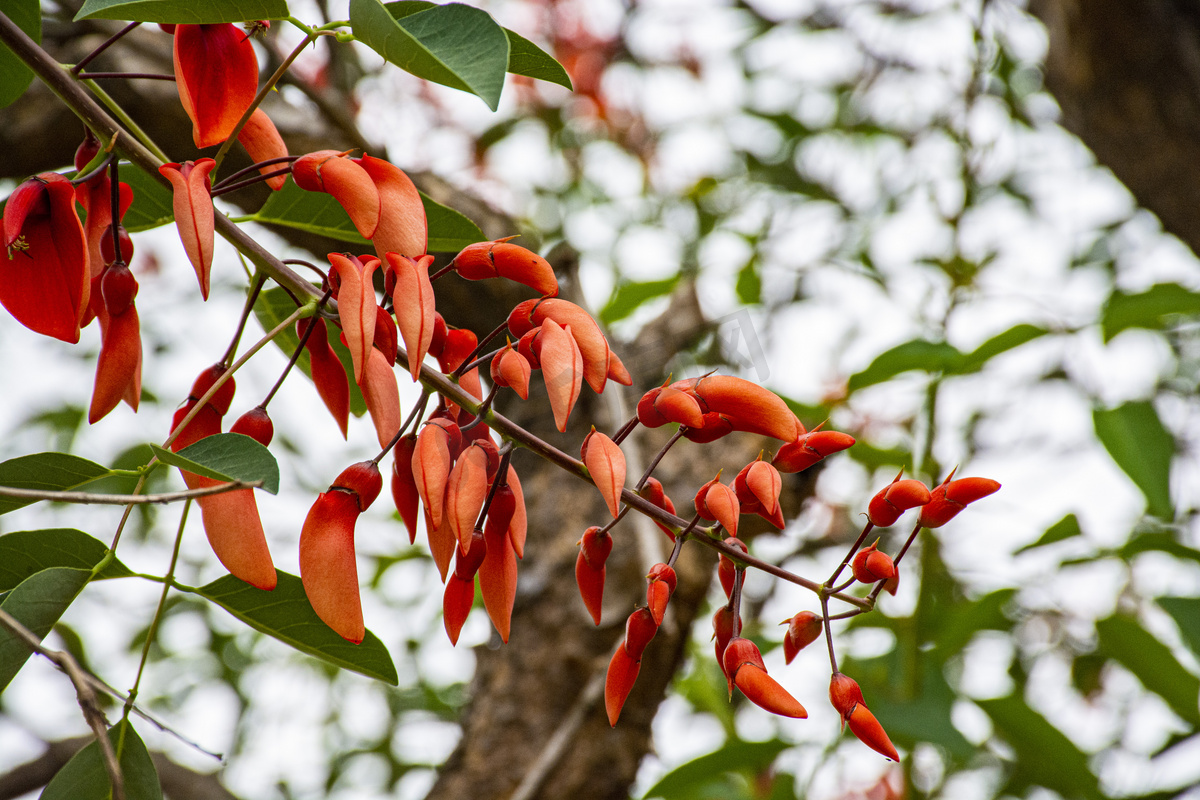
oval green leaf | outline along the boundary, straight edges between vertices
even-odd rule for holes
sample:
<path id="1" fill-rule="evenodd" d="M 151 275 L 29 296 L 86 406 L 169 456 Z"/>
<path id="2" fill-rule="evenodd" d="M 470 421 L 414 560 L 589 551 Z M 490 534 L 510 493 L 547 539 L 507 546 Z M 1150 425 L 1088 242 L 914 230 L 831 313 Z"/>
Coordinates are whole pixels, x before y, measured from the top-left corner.
<path id="1" fill-rule="evenodd" d="M 112 473 L 109 469 L 86 459 L 64 453 L 54 452 L 45 452 L 11 459 L 0 463 L 0 486 L 42 491 L 65 491 L 75 489 L 89 482 Z M 0 515 L 39 501 L 21 498 L 0 497 Z"/>
<path id="2" fill-rule="evenodd" d="M 378 0 L 350 0 L 350 22 L 355 37 L 391 63 L 419 77 L 479 96 L 493 111 L 497 108 L 509 62 L 509 39 L 504 30 L 484 11 L 458 3 L 435 6 L 413 13 L 401 3 L 399 20 Z"/>
<path id="3" fill-rule="evenodd" d="M 41 640 L 46 636 L 67 608 L 90 579 L 90 569 L 55 567 L 38 572 L 23 581 L 5 596 L 0 608 L 18 620 Z M 0 626 L 0 693 L 5 689 L 32 654 L 26 643 L 6 628 Z"/>
<path id="4" fill-rule="evenodd" d="M 1096 409 L 1093 413 L 1094 428 L 1099 439 L 1116 463 L 1140 489 L 1146 498 L 1148 514 L 1170 521 L 1174 515 L 1169 489 L 1170 468 L 1176 442 L 1163 425 L 1150 401 L 1134 401 L 1110 410 Z"/>
<path id="5" fill-rule="evenodd" d="M 141 169 L 126 162 L 122 162 L 120 175 L 123 182 L 128 183 L 134 192 L 133 202 L 123 218 L 122 223 L 129 233 L 133 233 L 158 227 L 174 222 L 172 192 L 157 179 Z"/>
<path id="6" fill-rule="evenodd" d="M 26 90 L 32 81 L 34 73 L 6 46 L 0 44 L 0 107 L 5 107 L 16 101 Z M 4 3 L 4 11 L 14 23 L 37 43 L 41 43 L 41 13 L 39 0 L 12 0 Z"/>
<path id="7" fill-rule="evenodd" d="M 190 472 L 217 480 L 250 482 L 261 481 L 261 488 L 273 494 L 278 493 L 279 479 L 278 463 L 268 449 L 250 437 L 236 433 L 224 433 L 206 437 L 176 453 L 151 444 L 156 456 L 163 462 Z"/>
<path id="8" fill-rule="evenodd" d="M 269 592 L 255 588 L 232 576 L 226 576 L 197 589 L 196 593 L 217 604 L 253 628 L 308 654 L 335 665 L 397 686 L 398 678 L 391 656 L 378 638 L 368 630 L 362 643 L 355 645 L 345 640 L 322 622 L 309 603 L 300 578 L 277 570 L 278 581 L 275 589 Z"/>
<path id="9" fill-rule="evenodd" d="M 508 72 L 557 84 L 569 90 L 573 90 L 571 79 L 563 66 L 554 58 L 532 42 L 509 29 L 504 29 L 509 42 L 509 58 L 507 68 Z"/>
<path id="10" fill-rule="evenodd" d="M 162 23 L 197 24 L 231 23 L 244 21 L 286 19 L 290 14 L 285 0 L 206 0 L 200 3 L 193 0 L 86 0 L 75 17 L 75 21 L 92 18 Z"/>
<path id="11" fill-rule="evenodd" d="M 97 742 L 93 740 L 73 756 L 44 789 L 39 800 L 110 800 L 112 793 L 112 785 Z M 122 720 L 107 732 L 115 750 L 122 741 L 119 761 L 127 800 L 162 800 L 163 796 L 157 773 L 150 755 L 144 743 L 127 720 Z"/>
<path id="12" fill-rule="evenodd" d="M 67 528 L 16 531 L 0 537 L 0 592 L 10 590 L 36 573 L 53 567 L 66 567 L 91 571 L 108 554 L 108 548 L 100 541 L 79 530 Z M 97 579 L 128 577 L 134 573 L 115 557 L 98 575 Z"/>

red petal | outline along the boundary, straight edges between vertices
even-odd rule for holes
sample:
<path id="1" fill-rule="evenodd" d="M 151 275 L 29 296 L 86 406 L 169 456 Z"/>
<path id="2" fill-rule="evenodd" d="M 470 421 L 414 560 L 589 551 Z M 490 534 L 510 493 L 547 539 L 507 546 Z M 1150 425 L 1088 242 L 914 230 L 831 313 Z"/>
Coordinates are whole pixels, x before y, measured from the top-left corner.
<path id="1" fill-rule="evenodd" d="M 606 675 L 605 692 L 605 706 L 610 725 L 615 727 L 624 704 L 636 680 L 640 667 L 640 660 L 633 659 L 625 650 L 624 646 L 619 646 L 614 653 Z"/>
<path id="2" fill-rule="evenodd" d="M 94 423 L 109 413 L 123 398 L 132 397 L 131 406 L 136 413 L 140 394 L 142 354 L 139 318 L 135 307 L 131 305 L 124 313 L 115 317 L 101 316 L 102 343 L 96 371 L 95 387 L 89 411 L 89 423 Z"/>
<path id="3" fill-rule="evenodd" d="M 424 505 L 430 526 L 435 529 L 441 526 L 443 518 L 443 508 L 447 480 L 452 466 L 449 438 L 448 434 L 441 426 L 429 424 L 422 428 L 418 436 L 412 462 L 412 468 L 416 487 Z"/>
<path id="4" fill-rule="evenodd" d="M 401 423 L 401 413 L 398 388 L 394 371 L 383 354 L 378 349 L 371 347 L 368 352 L 368 359 L 365 371 L 364 380 L 360 385 L 364 399 L 375 427 L 380 446 L 387 446 L 399 431 Z"/>
<path id="5" fill-rule="evenodd" d="M 522 489 L 515 469 L 510 465 L 508 469 L 507 484 L 512 490 L 514 495 L 514 512 L 508 530 L 510 539 L 514 550 L 518 558 L 523 558 L 527 532 L 527 514 Z"/>
<path id="6" fill-rule="evenodd" d="M 350 402 L 349 383 L 345 368 L 328 342 L 324 320 L 316 319 L 314 331 L 306 343 L 306 348 L 309 352 L 311 376 L 319 395 L 339 426 L 345 439 L 347 435 Z M 308 321 L 301 320 L 297 326 L 307 325 Z"/>
<path id="7" fill-rule="evenodd" d="M 366 171 L 377 189 L 380 202 L 379 224 L 372 235 L 367 236 L 371 239 L 380 258 L 384 258 L 389 252 L 415 259 L 425 254 L 427 247 L 427 225 L 424 206 L 419 193 L 409 177 L 401 170 L 385 160 L 365 155 L 354 161 Z"/>
<path id="8" fill-rule="evenodd" d="M 380 262 L 370 256 L 363 260 L 334 253 L 328 255 L 332 267 L 331 272 L 336 274 L 340 280 L 337 298 L 339 319 L 354 365 L 355 381 L 361 385 L 368 356 L 373 343 L 377 304 L 372 279 L 373 272 Z"/>
<path id="9" fill-rule="evenodd" d="M 602 392 L 607 380 L 610 349 L 607 341 L 594 319 L 582 308 L 568 301 L 556 298 L 548 298 L 537 303 L 532 312 L 533 322 L 545 328 L 545 322 L 550 319 L 563 328 L 568 328 L 582 358 L 583 378 L 596 393 Z M 543 358 L 543 371 L 545 366 Z"/>
<path id="10" fill-rule="evenodd" d="M 417 261 L 388 252 L 386 257 L 396 277 L 396 282 L 393 292 L 393 309 L 407 351 L 410 373 L 414 382 L 418 379 L 420 368 L 432 342 L 435 318 L 435 297 L 428 273 L 428 269 L 433 260 L 432 256 L 424 256 Z"/>
<path id="11" fill-rule="evenodd" d="M 569 328 L 562 328 L 553 320 L 548 319 L 542 324 L 541 349 L 538 355 L 557 430 L 565 432 L 569 415 L 580 393 L 584 371 L 584 361 Z"/>
<path id="12" fill-rule="evenodd" d="M 288 151 L 275 125 L 261 108 L 256 108 L 237 137 L 254 163 L 287 156 Z M 277 191 L 281 189 L 286 181 L 286 174 L 276 176 L 265 180 L 271 189 Z M 260 168 L 260 174 L 265 174 L 279 170 L 287 164 L 280 163 Z"/>
<path id="13" fill-rule="evenodd" d="M 332 490 L 320 495 L 308 514 L 301 532 L 299 565 L 305 592 L 316 613 L 327 625 L 344 638 L 357 644 L 363 640 L 365 634 L 354 549 L 354 529 L 359 513 L 357 497 L 344 491 Z"/>
<path id="14" fill-rule="evenodd" d="M 447 579 L 443 602 L 443 617 L 444 625 L 452 645 L 456 645 L 461 629 L 473 605 L 475 594 L 475 580 L 463 580 L 455 573 L 451 573 Z"/>
<path id="15" fill-rule="evenodd" d="M 197 275 L 203 299 L 207 299 L 209 292 L 209 278 L 213 256 L 214 238 L 214 213 L 210 191 L 209 174 L 216 164 L 212 159 L 203 158 L 194 163 L 190 162 L 165 164 L 159 167 L 159 172 L 170 180 L 173 190 L 173 212 L 181 241 Z"/>
<path id="16" fill-rule="evenodd" d="M 242 30 L 230 23 L 202 25 L 175 25 L 173 53 L 174 71 L 181 101 L 193 124 L 193 137 L 196 147 L 203 148 L 219 144 L 228 138 L 239 120 L 252 103 L 258 89 L 258 65 L 252 44 Z"/>
<path id="17" fill-rule="evenodd" d="M 736 430 L 771 436 L 786 442 L 794 441 L 804 429 L 783 400 L 772 392 L 752 382 L 732 376 L 710 375 L 702 378 L 679 382 L 673 386 L 696 395 L 707 412 L 716 412 L 725 416 Z"/>
<path id="18" fill-rule="evenodd" d="M 810 611 L 801 611 L 785 623 L 789 626 L 783 642 L 785 657 L 785 663 L 790 664 L 798 653 L 818 638 L 823 633 L 823 624 L 822 617 Z"/>
<path id="19" fill-rule="evenodd" d="M 877 752 L 894 761 L 899 761 L 898 753 L 881 725 L 864 704 L 859 703 L 848 716 L 847 723 L 853 734 L 865 744 Z"/>
<path id="20" fill-rule="evenodd" d="M 622 490 L 626 480 L 626 463 L 622 450 L 609 437 L 593 428 L 584 441 L 581 453 L 582 459 L 614 518 L 618 515 Z"/>
<path id="21" fill-rule="evenodd" d="M 749 700 L 768 711 L 785 717 L 805 719 L 808 715 L 806 709 L 763 669 L 753 664 L 744 664 L 739 669 L 734 679 L 737 686 Z"/>
<path id="22" fill-rule="evenodd" d="M 408 434 L 399 440 L 393 450 L 393 469 L 391 486 L 394 503 L 409 534 L 410 544 L 415 541 L 418 512 L 420 497 L 418 493 L 412 467 L 412 458 L 416 445 L 416 435 Z"/>
<path id="23" fill-rule="evenodd" d="M 506 528 L 490 521 L 485 526 L 486 553 L 479 571 L 479 582 L 486 610 L 502 640 L 507 643 L 509 639 L 512 613 L 515 602 L 517 583 L 517 560 Z"/>
<path id="24" fill-rule="evenodd" d="M 461 455 L 450 472 L 446 486 L 445 511 L 452 532 L 461 547 L 465 549 L 470 546 L 471 535 L 486 498 L 488 489 L 487 472 L 487 453 L 482 447 L 470 446 Z"/>

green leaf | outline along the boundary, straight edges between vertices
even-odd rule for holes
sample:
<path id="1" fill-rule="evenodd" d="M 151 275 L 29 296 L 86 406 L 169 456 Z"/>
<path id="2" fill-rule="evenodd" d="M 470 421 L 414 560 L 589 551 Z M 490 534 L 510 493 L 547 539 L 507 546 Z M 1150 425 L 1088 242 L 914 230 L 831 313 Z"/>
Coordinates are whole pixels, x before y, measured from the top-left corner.
<path id="1" fill-rule="evenodd" d="M 688 796 L 704 784 L 728 772 L 749 772 L 755 774 L 765 771 L 783 751 L 792 746 L 777 739 L 760 742 L 750 742 L 739 740 L 729 741 L 720 748 L 683 764 L 668 773 L 647 791 L 644 797 L 648 799 L 656 797 L 671 798 Z"/>
<path id="2" fill-rule="evenodd" d="M 277 494 L 279 483 L 278 463 L 267 448 L 249 436 L 236 433 L 223 433 L 205 437 L 176 453 L 154 445 L 150 446 L 160 461 L 195 474 L 222 481 L 262 482 L 261 488 L 272 494 Z"/>
<path id="3" fill-rule="evenodd" d="M 508 72 L 556 83 L 570 90 L 574 87 L 565 69 L 555 59 L 533 43 L 509 29 L 504 28 L 509 44 Z M 402 0 L 384 5 L 392 17 L 397 20 L 437 6 L 437 4 L 428 0 Z"/>
<path id="4" fill-rule="evenodd" d="M 51 780 L 40 796 L 39 800 L 110 800 L 112 793 L 111 783 L 98 743 L 94 740 L 73 756 Z M 122 720 L 107 733 L 115 751 L 120 751 L 119 761 L 127 800 L 162 800 L 163 796 L 157 773 L 148 750 L 128 720 Z"/>
<path id="5" fill-rule="evenodd" d="M 1146 497 L 1148 514 L 1167 520 L 1174 518 L 1169 489 L 1170 467 L 1175 448 L 1175 441 L 1160 420 L 1150 401 L 1132 401 L 1111 410 L 1096 409 L 1093 413 L 1094 428 L 1099 439 L 1117 464 L 1133 481 Z"/>
<path id="6" fill-rule="evenodd" d="M 572 82 L 567 72 L 558 61 L 532 42 L 509 29 L 504 29 L 509 43 L 508 72 L 557 84 L 569 90 L 573 90 Z"/>
<path id="7" fill-rule="evenodd" d="M 285 0 L 206 0 L 199 2 L 192 0 L 87 0 L 75 16 L 75 21 L 92 18 L 162 23 L 191 24 L 206 24 L 240 22 L 245 21 L 286 19 L 290 14 Z"/>
<path id="8" fill-rule="evenodd" d="M 294 301 L 281 287 L 276 287 L 260 293 L 254 307 L 254 313 L 265 331 L 271 330 L 290 315 L 296 308 Z M 353 373 L 352 361 L 348 348 L 342 343 L 337 335 L 336 327 L 331 329 L 332 335 L 329 342 L 346 370 L 350 394 L 350 410 L 357 418 L 366 413 L 366 406 L 361 391 L 356 382 L 349 378 Z M 299 337 L 294 327 L 279 333 L 273 341 L 289 359 L 299 344 Z M 311 359 L 306 347 L 297 362 L 297 366 L 311 380 Z"/>
<path id="9" fill-rule="evenodd" d="M 996 731 L 1015 751 L 1016 756 L 1012 765 L 1005 792 L 1023 796 L 1025 788 L 1036 785 L 1046 787 L 1068 798 L 1081 797 L 1098 800 L 1102 797 L 1097 777 L 1089 770 L 1087 756 L 1071 741 L 1043 717 L 1028 706 L 1022 698 L 1015 696 L 974 701 L 991 718 Z"/>
<path id="10" fill-rule="evenodd" d="M 735 291 L 740 302 L 746 305 L 756 305 L 762 303 L 762 285 L 761 276 L 758 269 L 758 258 L 752 258 L 738 271 L 735 286 Z"/>
<path id="11" fill-rule="evenodd" d="M 38 572 L 23 581 L 5 596 L 0 608 L 15 618 L 40 639 L 44 638 L 89 580 L 91 570 L 56 567 Z M 0 694 L 7 687 L 31 654 L 29 647 L 6 628 L 0 627 Z"/>
<path id="12" fill-rule="evenodd" d="M 1109 341 L 1119 333 L 1129 328 L 1144 328 L 1158 330 L 1167 326 L 1170 316 L 1200 314 L 1200 294 L 1173 283 L 1155 285 L 1143 293 L 1129 294 L 1116 291 L 1111 294 L 1102 313 L 1101 326 L 1105 342 Z"/>
<path id="13" fill-rule="evenodd" d="M 0 486 L 42 491 L 63 491 L 75 489 L 89 482 L 110 474 L 110 470 L 91 461 L 68 454 L 55 452 L 45 452 L 11 459 L 0 463 Z M 39 501 L 19 498 L 0 497 L 0 514 L 4 514 Z"/>
<path id="14" fill-rule="evenodd" d="M 1100 652 L 1118 662 L 1135 675 L 1147 690 L 1159 695 L 1176 714 L 1194 728 L 1200 725 L 1200 680 L 1181 666 L 1168 647 L 1143 628 L 1136 620 L 1128 616 L 1116 615 L 1096 622 Z"/>
<path id="15" fill-rule="evenodd" d="M 226 576 L 196 590 L 198 594 L 219 605 L 250 626 L 301 651 L 330 663 L 394 685 L 398 684 L 398 676 L 391 658 L 381 641 L 368 630 L 362 644 L 355 645 L 340 637 L 319 619 L 309 603 L 300 578 L 277 570 L 278 582 L 276 588 L 269 592 L 255 588 L 232 576 Z"/>
<path id="16" fill-rule="evenodd" d="M 1195 654 L 1200 655 L 1200 598 L 1192 597 L 1160 597 L 1156 602 L 1171 616 L 1180 630 L 1183 640 Z"/>
<path id="17" fill-rule="evenodd" d="M 995 356 L 1038 338 L 1048 333 L 1047 329 L 1029 324 L 1019 324 L 985 341 L 973 351 L 965 356 L 959 372 L 969 372 L 981 369 L 988 360 Z"/>
<path id="18" fill-rule="evenodd" d="M 913 340 L 892 348 L 879 355 L 867 368 L 851 376 L 848 381 L 848 390 L 853 391 L 888 380 L 906 371 L 919 370 L 929 373 L 954 372 L 960 368 L 966 356 L 946 342 L 931 342 L 923 340 Z"/>
<path id="19" fill-rule="evenodd" d="M 155 178 L 145 171 L 126 162 L 122 162 L 120 175 L 123 182 L 127 182 L 134 191 L 134 200 L 121 221 L 129 233 L 134 233 L 166 225 L 174 221 L 172 192 Z"/>
<path id="20" fill-rule="evenodd" d="M 497 108 L 509 59 L 509 40 L 504 30 L 486 12 L 458 3 L 435 6 L 412 13 L 401 4 L 399 20 L 378 0 L 350 0 L 350 22 L 355 37 L 395 65 L 419 77 L 480 96 L 494 112 Z"/>
<path id="21" fill-rule="evenodd" d="M 8 106 L 22 96 L 32 81 L 33 73 L 8 46 L 0 45 L 0 107 Z M 5 0 L 4 13 L 23 31 L 38 44 L 42 42 L 40 0 Z"/>
<path id="22" fill-rule="evenodd" d="M 623 282 L 616 286 L 611 297 L 599 313 L 600 321 L 607 324 L 626 318 L 642 305 L 651 300 L 671 293 L 682 276 L 678 274 L 665 279 L 641 282 Z"/>
<path id="23" fill-rule="evenodd" d="M 1178 541 L 1175 534 L 1169 531 L 1153 531 L 1137 534 L 1118 549 L 1116 553 L 1119 557 L 1128 562 L 1141 553 L 1152 551 L 1166 553 L 1182 560 L 1190 560 L 1200 564 L 1200 551 L 1190 547 Z"/>
<path id="24" fill-rule="evenodd" d="M 65 528 L 13 532 L 0 537 L 0 591 L 10 590 L 37 572 L 54 567 L 66 567 L 91 571 L 108 554 L 108 548 L 100 541 L 79 530 Z M 96 578 L 128 577 L 134 573 L 115 557 Z"/>
<path id="25" fill-rule="evenodd" d="M 1081 536 L 1082 532 L 1078 519 L 1072 512 L 1047 529 L 1039 539 L 1016 550 L 1014 555 L 1018 555 L 1031 550 L 1059 542 L 1071 538 Z"/>
<path id="26" fill-rule="evenodd" d="M 258 212 L 245 219 L 265 224 L 285 226 L 346 242 L 364 250 L 373 250 L 372 244 L 358 233 L 345 210 L 331 195 L 321 192 L 307 192 L 289 180 L 279 192 L 274 192 Z M 459 212 L 437 203 L 422 192 L 421 196 L 427 220 L 429 240 L 427 246 L 428 252 L 457 252 L 468 245 L 486 239 L 477 225 Z"/>

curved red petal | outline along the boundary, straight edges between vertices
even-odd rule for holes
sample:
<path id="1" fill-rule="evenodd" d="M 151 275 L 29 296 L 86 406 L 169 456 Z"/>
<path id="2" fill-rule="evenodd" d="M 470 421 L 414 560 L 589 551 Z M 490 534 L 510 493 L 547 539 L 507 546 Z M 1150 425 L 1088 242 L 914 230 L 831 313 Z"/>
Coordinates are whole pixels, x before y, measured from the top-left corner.
<path id="1" fill-rule="evenodd" d="M 360 643 L 365 636 L 354 548 L 354 531 L 359 512 L 357 498 L 350 493 L 334 490 L 321 494 L 310 510 L 301 532 L 299 546 L 299 566 L 305 592 L 317 615 L 339 635 L 351 642 Z"/>

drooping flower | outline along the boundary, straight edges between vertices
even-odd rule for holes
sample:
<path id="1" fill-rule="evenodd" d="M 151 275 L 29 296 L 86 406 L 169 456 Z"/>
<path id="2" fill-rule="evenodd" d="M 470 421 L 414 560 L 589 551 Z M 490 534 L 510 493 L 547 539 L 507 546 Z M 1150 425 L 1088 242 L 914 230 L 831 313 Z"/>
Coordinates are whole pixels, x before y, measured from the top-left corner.
<path id="1" fill-rule="evenodd" d="M 605 692 L 605 703 L 607 715 L 611 726 L 615 726 L 625 702 L 635 682 L 640 669 L 640 663 L 645 647 L 657 632 L 658 627 L 649 609 L 639 608 L 631 614 L 627 621 L 624 640 L 616 649 L 612 658 L 606 675 Z"/>
<path id="2" fill-rule="evenodd" d="M 420 368 L 432 342 L 435 324 L 435 298 L 428 271 L 434 257 L 426 255 L 416 259 L 389 252 L 385 256 L 395 284 L 392 291 L 394 315 L 405 344 L 411 377 L 415 383 L 420 373 Z"/>
<path id="3" fill-rule="evenodd" d="M 173 60 L 175 76 L 181 102 L 193 125 L 193 139 L 197 148 L 205 148 L 222 143 L 232 135 L 235 125 L 252 103 L 258 89 L 258 66 L 253 47 L 245 33 L 232 23 L 196 25 L 176 24 L 174 32 Z"/>
<path id="4" fill-rule="evenodd" d="M 626 463 L 624 455 L 619 446 L 605 434 L 599 432 L 593 427 L 582 443 L 581 450 L 581 457 L 593 481 L 599 490 L 614 518 L 618 515 L 621 496 L 626 477 Z"/>
<path id="5" fill-rule="evenodd" d="M 839 712 L 844 726 L 848 724 L 855 736 L 877 752 L 894 761 L 899 761 L 899 755 L 879 722 L 867 708 L 863 700 L 862 692 L 856 681 L 837 671 L 832 677 L 830 685 L 830 697 L 832 705 Z"/>
<path id="6" fill-rule="evenodd" d="M 305 346 L 310 358 L 310 370 L 313 382 L 322 400 L 338 424 L 344 439 L 347 435 L 350 404 L 349 383 L 345 368 L 328 341 L 326 323 L 322 318 L 317 317 L 309 320 L 300 320 L 297 324 L 297 332 L 301 337 L 310 323 L 314 326 Z"/>
<path id="7" fill-rule="evenodd" d="M 354 365 L 355 381 L 361 385 L 368 357 L 373 344 L 378 304 L 375 297 L 372 276 L 380 261 L 373 257 L 359 257 L 331 252 L 328 256 L 331 265 L 330 280 L 334 287 L 334 296 L 338 303 L 338 312 L 344 337 Z"/>
<path id="8" fill-rule="evenodd" d="M 195 162 L 170 163 L 159 166 L 159 171 L 171 182 L 173 190 L 173 210 L 177 229 L 184 247 L 197 275 L 203 299 L 208 299 L 215 233 L 215 223 L 209 174 L 215 166 L 214 159 L 202 158 Z"/>
<path id="9" fill-rule="evenodd" d="M 896 574 L 896 569 L 890 556 L 877 550 L 877 541 L 868 547 L 861 549 L 855 556 L 851 565 L 856 580 L 863 583 L 874 583 L 878 581 L 892 579 Z"/>
<path id="10" fill-rule="evenodd" d="M 948 522 L 969 504 L 999 490 L 1002 485 L 993 479 L 974 477 L 952 480 L 953 471 L 943 482 L 932 490 L 930 501 L 922 507 L 918 524 L 928 528 L 936 528 Z"/>
<path id="11" fill-rule="evenodd" d="M 371 505 L 382 489 L 382 478 L 377 466 L 368 460 L 352 465 L 342 472 L 326 492 L 322 493 L 309 511 L 301 531 L 299 565 L 305 592 L 317 615 L 331 628 L 346 640 L 359 644 L 365 636 L 355 557 L 354 534 L 358 515 Z"/>
<path id="12" fill-rule="evenodd" d="M 677 578 L 674 568 L 664 563 L 660 563 L 653 566 L 647 576 L 647 604 L 656 625 L 661 625 L 664 618 L 666 607 L 677 586 Z"/>
<path id="13" fill-rule="evenodd" d="M 810 611 L 802 611 L 782 623 L 789 626 L 784 638 L 785 663 L 790 664 L 798 653 L 818 638 L 823 633 L 823 624 L 822 617 Z"/>
<path id="14" fill-rule="evenodd" d="M 467 246 L 453 259 L 452 264 L 459 275 L 469 280 L 479 280 L 496 277 L 503 277 L 531 287 L 544 296 L 553 296 L 558 294 L 559 287 L 552 267 L 545 259 L 524 247 L 509 243 L 508 238 L 494 241 L 475 243 Z"/>
<path id="15" fill-rule="evenodd" d="M 580 354 L 583 366 L 582 377 L 596 393 L 602 392 L 606 382 L 610 378 L 624 385 L 632 385 L 632 378 L 618 357 L 612 351 L 598 324 L 584 309 L 568 301 L 553 297 L 526 301 L 517 305 L 509 315 L 508 326 L 513 335 L 520 337 L 539 326 L 545 327 L 546 320 L 550 320 L 565 328 L 569 327 Z"/>
<path id="16" fill-rule="evenodd" d="M 285 144 L 276 127 L 267 114 L 260 108 L 256 108 L 237 136 L 239 142 L 247 152 L 253 162 L 259 162 L 287 156 L 288 152 Z M 286 181 L 286 173 L 269 178 L 265 181 L 273 191 L 281 190 Z M 263 175 L 279 170 L 283 163 L 261 167 L 259 171 Z"/>
<path id="17" fill-rule="evenodd" d="M 736 494 L 730 487 L 720 483 L 719 474 L 699 489 L 694 499 L 695 508 L 701 518 L 720 522 L 732 537 L 736 537 L 741 505 Z"/>
<path id="18" fill-rule="evenodd" d="M 722 665 L 731 687 L 736 685 L 748 699 L 767 711 L 783 716 L 794 718 L 807 718 L 807 710 L 788 692 L 768 675 L 758 647 L 747 639 L 736 637 L 730 641 L 723 654 Z"/>
<path id="19" fill-rule="evenodd" d="M 71 343 L 78 342 L 81 324 L 87 309 L 90 293 L 90 279 L 87 244 L 83 227 L 75 210 L 76 190 L 67 179 L 56 173 L 43 173 L 22 183 L 8 199 L 0 225 L 5 253 L 0 254 L 0 302 L 22 324 L 33 331 Z"/>
<path id="20" fill-rule="evenodd" d="M 580 550 L 577 558 L 575 570 L 577 585 L 584 604 L 596 625 L 600 625 L 604 585 L 606 577 L 606 561 L 612 550 L 613 544 L 612 537 L 597 526 L 591 526 L 584 533 L 579 542 Z"/>
<path id="21" fill-rule="evenodd" d="M 920 481 L 912 479 L 901 480 L 902 470 L 892 482 L 873 497 L 868 506 L 868 517 L 872 524 L 878 527 L 888 527 L 895 523 L 903 512 L 908 509 L 925 505 L 932 499 L 929 489 Z"/>

